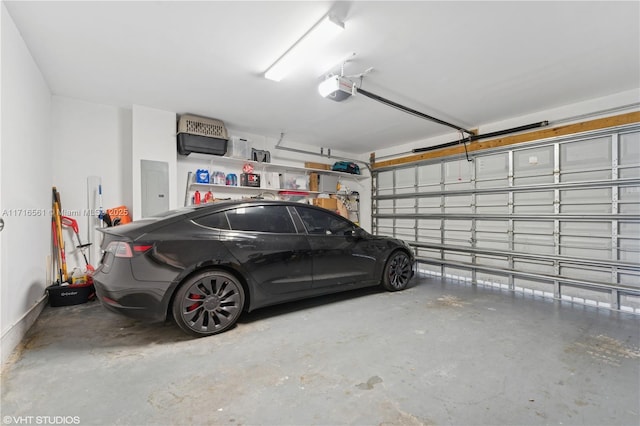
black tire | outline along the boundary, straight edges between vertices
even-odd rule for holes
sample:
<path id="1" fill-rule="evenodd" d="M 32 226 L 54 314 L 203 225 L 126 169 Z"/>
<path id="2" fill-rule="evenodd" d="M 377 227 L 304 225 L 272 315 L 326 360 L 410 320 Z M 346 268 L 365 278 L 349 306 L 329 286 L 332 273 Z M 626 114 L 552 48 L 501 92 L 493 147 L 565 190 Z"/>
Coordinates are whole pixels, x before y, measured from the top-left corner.
<path id="1" fill-rule="evenodd" d="M 174 298 L 172 308 L 173 317 L 179 327 L 189 334 L 199 337 L 207 336 L 223 332 L 234 326 L 243 310 L 245 296 L 243 288 L 237 278 L 227 272 L 215 270 L 208 270 L 192 276 L 181 285 Z"/>
<path id="2" fill-rule="evenodd" d="M 393 253 L 392 254 L 386 264 L 383 272 L 382 281 L 382 286 L 389 291 L 395 291 L 404 290 L 407 286 L 412 276 L 412 266 L 409 255 L 405 252 L 400 250 Z"/>

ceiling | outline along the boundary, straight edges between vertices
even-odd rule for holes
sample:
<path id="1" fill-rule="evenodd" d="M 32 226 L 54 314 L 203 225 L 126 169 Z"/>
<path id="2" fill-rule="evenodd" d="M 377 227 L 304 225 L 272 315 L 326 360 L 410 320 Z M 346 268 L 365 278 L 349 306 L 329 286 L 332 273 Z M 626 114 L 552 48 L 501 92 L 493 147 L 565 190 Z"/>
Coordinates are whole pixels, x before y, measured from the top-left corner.
<path id="1" fill-rule="evenodd" d="M 372 66 L 374 70 L 362 79 L 354 79 L 364 89 L 421 112 L 468 128 L 640 87 L 640 2 L 489 2 L 373 1 L 336 2 L 314 1 L 108 2 L 4 1 L 53 94 L 129 108 L 135 104 L 181 113 L 192 113 L 223 120 L 230 129 L 277 138 L 284 132 L 283 144 L 323 147 L 360 155 L 391 146 L 455 132 L 448 128 L 407 114 L 358 95 L 339 103 L 319 97 L 316 87 L 331 68 L 321 62 L 357 53 L 345 66 L 345 75 L 355 75 Z M 328 11 L 345 22 L 345 31 L 317 52 L 318 64 L 309 62 L 297 72 L 277 83 L 263 78 L 264 70 Z"/>

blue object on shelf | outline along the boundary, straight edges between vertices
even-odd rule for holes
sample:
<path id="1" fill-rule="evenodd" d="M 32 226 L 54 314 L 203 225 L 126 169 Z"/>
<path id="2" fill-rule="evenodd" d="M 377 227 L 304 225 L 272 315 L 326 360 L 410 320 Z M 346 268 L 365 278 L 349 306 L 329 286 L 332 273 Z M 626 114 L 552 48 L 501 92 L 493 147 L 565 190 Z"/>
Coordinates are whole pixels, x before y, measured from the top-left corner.
<path id="1" fill-rule="evenodd" d="M 196 172 L 196 183 L 210 183 L 210 180 L 209 171 L 205 169 L 198 169 Z"/>

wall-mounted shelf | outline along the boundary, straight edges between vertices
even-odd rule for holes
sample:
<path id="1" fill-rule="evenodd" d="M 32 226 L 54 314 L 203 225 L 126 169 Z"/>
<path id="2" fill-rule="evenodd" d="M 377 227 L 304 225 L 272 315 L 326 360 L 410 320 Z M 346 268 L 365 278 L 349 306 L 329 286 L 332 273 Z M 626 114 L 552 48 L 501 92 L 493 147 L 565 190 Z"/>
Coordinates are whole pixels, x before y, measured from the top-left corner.
<path id="1" fill-rule="evenodd" d="M 311 191 L 307 189 L 278 188 L 252 187 L 248 186 L 236 185 L 228 185 L 205 183 L 198 183 L 193 181 L 193 177 L 190 177 L 191 181 L 189 186 L 197 189 L 200 187 L 207 189 L 214 190 L 214 188 L 222 191 L 255 192 L 259 193 L 262 192 L 269 192 L 290 191 L 305 192 L 311 194 L 318 194 L 321 192 L 315 191 Z"/>
<path id="2" fill-rule="evenodd" d="M 216 199 L 225 198 L 232 194 L 240 195 L 245 194 L 251 197 L 260 196 L 274 199 L 283 196 L 283 192 L 296 192 L 308 194 L 305 198 L 315 198 L 320 194 L 330 194 L 336 197 L 342 202 L 344 215 L 357 222 L 359 218 L 359 197 L 352 194 L 358 194 L 349 190 L 345 185 L 345 181 L 357 182 L 370 178 L 366 176 L 322 169 L 244 160 L 230 157 L 217 157 L 208 159 L 210 178 L 214 180 L 214 174 L 218 171 L 228 174 L 233 172 L 239 181 L 244 164 L 249 164 L 253 165 L 253 173 L 261 175 L 262 183 L 261 187 L 256 187 L 237 185 L 227 185 L 219 183 L 202 183 L 196 182 L 195 172 L 188 172 L 185 196 L 185 205 L 192 203 L 192 197 L 197 189 L 200 193 L 203 200 L 206 192 L 211 191 Z M 268 174 L 274 174 L 280 187 L 284 182 L 278 179 L 278 175 L 292 176 L 296 179 L 303 178 L 309 180 L 311 173 L 320 176 L 330 176 L 342 185 L 342 190 L 317 191 L 304 188 L 276 187 L 272 184 L 265 185 L 265 179 L 269 179 Z M 297 197 L 294 193 L 286 196 Z M 320 190 L 322 187 L 321 180 L 319 180 Z M 273 175 L 269 178 L 273 179 Z"/>
<path id="3" fill-rule="evenodd" d="M 347 179 L 359 181 L 362 180 L 369 179 L 369 176 L 359 175 L 323 169 L 308 168 L 274 163 L 269 163 L 246 160 L 229 157 L 219 156 L 209 160 L 212 167 L 216 165 L 227 165 L 233 167 L 238 167 L 240 170 L 244 164 L 249 164 L 253 165 L 255 171 L 260 172 L 260 171 L 277 172 L 281 173 L 286 172 L 300 172 L 305 174 L 314 173 L 339 176 Z"/>

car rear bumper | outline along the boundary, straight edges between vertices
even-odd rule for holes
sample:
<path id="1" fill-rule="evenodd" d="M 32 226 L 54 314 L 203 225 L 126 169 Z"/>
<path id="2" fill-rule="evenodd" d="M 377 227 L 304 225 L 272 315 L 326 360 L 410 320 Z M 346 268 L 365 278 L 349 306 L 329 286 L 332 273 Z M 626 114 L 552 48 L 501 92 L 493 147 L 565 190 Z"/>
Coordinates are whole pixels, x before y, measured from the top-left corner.
<path id="1" fill-rule="evenodd" d="M 134 318 L 150 322 L 160 322 L 165 320 L 167 315 L 167 304 L 165 296 L 171 284 L 170 282 L 140 281 L 132 280 L 130 273 L 120 273 L 114 268 L 107 274 L 103 273 L 98 269 L 93 278 L 97 296 L 103 305 L 110 310 Z"/>

